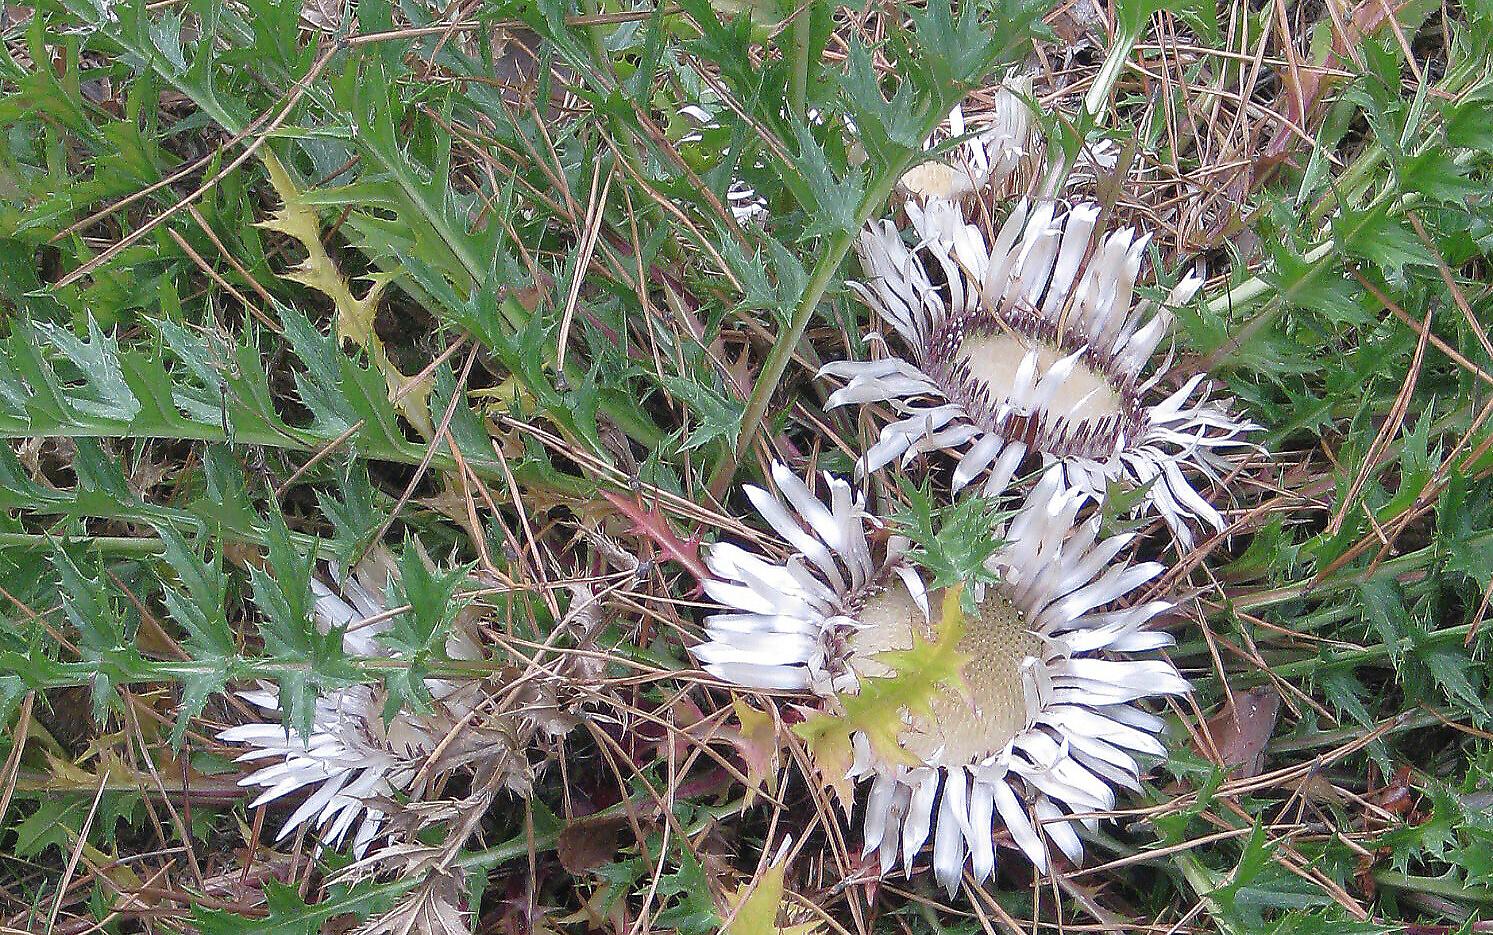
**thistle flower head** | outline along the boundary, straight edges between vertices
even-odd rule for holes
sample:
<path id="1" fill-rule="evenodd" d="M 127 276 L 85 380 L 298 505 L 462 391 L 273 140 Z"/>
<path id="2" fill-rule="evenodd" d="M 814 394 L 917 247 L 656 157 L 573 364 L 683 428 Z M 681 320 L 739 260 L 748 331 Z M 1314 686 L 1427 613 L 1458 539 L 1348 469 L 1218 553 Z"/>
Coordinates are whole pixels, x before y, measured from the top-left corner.
<path id="1" fill-rule="evenodd" d="M 970 135 L 942 154 L 930 157 L 904 173 L 898 181 L 898 191 L 915 202 L 937 199 L 958 201 L 1003 184 L 1030 153 L 1035 139 L 1032 115 L 1026 101 L 1031 92 L 1031 78 L 1013 76 L 1005 80 L 996 91 L 993 108 L 976 119 L 966 120 L 962 105 L 956 105 L 946 120 L 925 143 L 925 149 L 935 149 L 947 141 Z"/>
<path id="2" fill-rule="evenodd" d="M 890 759 L 858 733 L 849 778 L 870 782 L 864 805 L 864 852 L 876 852 L 884 870 L 910 866 L 930 840 L 935 877 L 952 892 L 966 866 L 978 881 L 995 869 L 995 840 L 1002 830 L 1040 871 L 1048 866 L 1050 844 L 1076 862 L 1083 850 L 1071 822 L 1094 820 L 1070 816 L 1112 808 L 1116 786 L 1136 789 L 1141 771 L 1134 754 L 1163 756 L 1160 719 L 1136 706 L 1145 698 L 1188 691 L 1188 684 L 1166 660 L 1125 658 L 1170 644 L 1170 636 L 1144 628 L 1168 603 L 1117 604 L 1163 570 L 1155 563 L 1131 565 L 1116 559 L 1132 537 L 1101 537 L 1097 518 L 1073 525 L 1083 497 L 1063 490 L 1056 473 L 1049 473 L 1001 532 L 1003 544 L 986 565 L 993 581 L 976 592 L 977 612 L 966 617 L 957 647 L 963 658 L 958 684 L 944 686 L 921 715 L 905 713 L 896 742 L 908 756 Z M 720 580 L 707 584 L 709 595 L 728 609 L 707 619 L 707 641 L 693 650 L 709 673 L 754 688 L 808 690 L 822 697 L 855 692 L 865 678 L 886 675 L 885 652 L 907 650 L 932 631 L 928 605 L 943 595 L 928 592 L 898 536 L 878 547 L 875 520 L 844 481 L 826 475 L 827 500 L 822 501 L 781 464 L 772 472 L 782 499 L 751 487 L 747 494 L 789 553 L 782 561 L 726 543 L 711 547 L 706 562 Z"/>
<path id="3" fill-rule="evenodd" d="M 1168 306 L 1187 302 L 1203 282 L 1197 273 L 1186 274 L 1161 307 L 1133 299 L 1148 239 L 1127 228 L 1101 236 L 1098 205 L 1081 204 L 1065 211 L 1052 202 L 1020 202 L 990 242 L 949 202 L 908 205 L 916 239 L 910 248 L 890 221 L 865 230 L 858 244 L 867 279 L 852 286 L 901 341 L 884 360 L 832 362 L 820 371 L 848 382 L 829 399 L 829 405 L 890 403 L 897 416 L 863 458 L 864 471 L 943 449 L 960 458 L 951 480 L 955 491 L 975 482 L 987 496 L 1002 493 L 1025 463 L 1052 468 L 1064 486 L 1098 500 L 1112 479 L 1145 488 L 1143 503 L 1166 519 L 1183 548 L 1191 546 L 1194 527 L 1224 528 L 1223 516 L 1192 487 L 1189 471 L 1214 479 L 1229 465 L 1225 452 L 1249 446 L 1243 435 L 1255 426 L 1208 397 L 1204 374 L 1193 375 L 1164 397 L 1156 391 L 1168 374 L 1165 365 L 1147 374 L 1148 363 L 1173 323 Z"/>
<path id="4" fill-rule="evenodd" d="M 385 722 L 382 694 L 368 685 L 354 685 L 317 697 L 309 735 L 285 726 L 286 719 L 277 688 L 266 683 L 239 696 L 262 711 L 265 720 L 227 728 L 218 734 L 220 741 L 250 747 L 236 761 L 261 765 L 238 782 L 262 790 L 249 806 L 258 807 L 299 792 L 309 793 L 281 826 L 275 840 L 283 839 L 303 825 L 318 831 L 323 846 L 339 847 L 351 832 L 353 852 L 361 856 L 378 835 L 386 817 L 379 804 L 399 793 L 420 797 L 428 780 L 427 759 L 454 724 L 470 712 L 476 701 L 475 686 L 430 678 L 426 683 L 436 711 L 426 716 L 401 711 Z M 340 592 L 323 580 L 312 579 L 315 621 L 323 633 L 344 627 L 343 648 L 351 657 L 387 656 L 387 649 L 375 637 L 390 626 L 386 605 L 358 576 L 349 576 Z M 475 658 L 477 648 L 462 636 L 453 636 L 446 649 L 455 658 Z"/>

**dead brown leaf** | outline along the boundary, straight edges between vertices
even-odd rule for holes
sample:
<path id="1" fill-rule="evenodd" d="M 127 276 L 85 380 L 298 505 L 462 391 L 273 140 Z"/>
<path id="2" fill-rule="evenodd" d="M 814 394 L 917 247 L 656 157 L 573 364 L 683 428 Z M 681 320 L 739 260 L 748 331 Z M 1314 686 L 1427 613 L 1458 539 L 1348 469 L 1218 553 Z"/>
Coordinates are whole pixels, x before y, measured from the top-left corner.
<path id="1" fill-rule="evenodd" d="M 582 875 L 610 861 L 617 853 L 619 832 L 626 824 L 625 816 L 614 815 L 576 819 L 560 832 L 557 843 L 557 854 L 563 869 L 572 875 Z"/>
<path id="2" fill-rule="evenodd" d="M 1240 778 L 1254 777 L 1262 772 L 1266 748 L 1278 718 L 1281 701 L 1276 691 L 1268 686 L 1260 686 L 1242 694 L 1230 693 L 1229 700 L 1222 711 L 1207 721 L 1205 728 L 1224 766 L 1230 767 L 1233 775 Z"/>
<path id="3" fill-rule="evenodd" d="M 723 733 L 745 762 L 749 786 L 748 795 L 749 801 L 775 775 L 780 745 L 773 712 L 759 710 L 738 695 L 733 701 L 733 708 L 739 723 L 739 730 L 728 729 Z"/>

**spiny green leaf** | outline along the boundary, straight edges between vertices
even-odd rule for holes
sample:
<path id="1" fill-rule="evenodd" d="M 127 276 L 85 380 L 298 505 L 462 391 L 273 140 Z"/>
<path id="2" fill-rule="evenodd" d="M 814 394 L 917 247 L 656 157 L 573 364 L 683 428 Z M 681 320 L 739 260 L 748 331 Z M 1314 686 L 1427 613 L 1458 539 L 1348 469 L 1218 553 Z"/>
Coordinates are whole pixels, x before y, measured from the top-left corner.
<path id="1" fill-rule="evenodd" d="M 318 935 L 332 918 L 345 915 L 365 920 L 386 904 L 393 887 L 370 885 L 366 882 L 350 888 L 334 887 L 333 895 L 317 903 L 307 903 L 301 897 L 296 887 L 269 880 L 265 885 L 267 917 L 250 918 L 227 911 L 196 906 L 193 910 L 193 922 L 204 935 Z M 413 884 L 414 880 L 406 878 L 405 885 Z"/>
<path id="2" fill-rule="evenodd" d="M 860 169 L 848 167 L 842 172 L 831 166 L 824 149 L 814 137 L 809 126 L 800 122 L 792 127 L 797 147 L 786 166 L 785 181 L 808 218 L 803 237 L 809 237 L 857 230 L 859 226 L 859 212 L 865 191 L 865 180 Z"/>
<path id="3" fill-rule="evenodd" d="M 1372 578 L 1360 582 L 1357 587 L 1361 607 L 1367 620 L 1380 640 L 1388 649 L 1392 658 L 1397 660 L 1402 656 L 1414 625 L 1405 606 L 1403 594 L 1397 584 L 1383 578 Z"/>
<path id="4" fill-rule="evenodd" d="M 317 691 L 346 686 L 358 675 L 348 664 L 343 648 L 344 627 L 332 627 L 323 633 L 316 620 L 310 582 L 315 555 L 300 554 L 293 546 L 282 516 L 273 510 L 267 523 L 268 571 L 256 567 L 249 570 L 253 598 L 262 613 L 258 626 L 267 656 L 280 661 L 303 663 L 306 668 L 287 670 L 279 679 L 281 704 L 289 726 L 304 736 L 310 736 Z"/>
<path id="5" fill-rule="evenodd" d="M 1435 266 L 1436 259 L 1421 241 L 1407 222 L 1391 215 L 1387 204 L 1381 204 L 1368 211 L 1361 213 L 1346 211 L 1335 218 L 1333 224 L 1339 241 L 1346 249 L 1378 265 L 1385 275 L 1396 281 L 1403 281 L 1405 265 Z"/>
<path id="6" fill-rule="evenodd" d="M 719 931 L 720 919 L 710 894 L 711 890 L 703 869 L 688 847 L 679 849 L 679 870 L 659 877 L 658 892 L 664 896 L 678 897 L 673 904 L 659 912 L 653 921 L 656 926 L 667 930 L 672 929 L 684 935 L 705 935 Z"/>
<path id="7" fill-rule="evenodd" d="M 1479 191 L 1478 183 L 1468 176 L 1468 170 L 1454 159 L 1452 154 L 1441 148 L 1432 148 L 1405 161 L 1400 167 L 1400 183 L 1404 190 L 1424 193 L 1427 197 L 1445 202 L 1458 203 Z"/>
<path id="8" fill-rule="evenodd" d="M 1469 481 L 1458 471 L 1452 471 L 1437 503 L 1436 512 L 1440 544 L 1447 552 L 1446 571 L 1464 575 L 1480 589 L 1493 579 L 1493 551 L 1488 548 L 1485 540 L 1493 521 L 1493 505 L 1485 499 L 1469 497 Z"/>
<path id="9" fill-rule="evenodd" d="M 81 341 L 69 331 L 46 322 L 33 323 L 43 336 L 52 343 L 77 370 L 85 388 L 74 388 L 68 395 L 69 406 L 86 416 L 127 422 L 133 419 L 142 407 L 126 383 L 120 368 L 118 346 L 113 338 L 104 336 L 92 316 L 87 322 L 88 342 Z"/>
<path id="10" fill-rule="evenodd" d="M 739 432 L 745 404 L 733 397 L 729 397 L 691 377 L 667 376 L 663 378 L 664 385 L 679 398 L 688 404 L 697 417 L 697 424 L 682 446 L 685 451 L 703 446 L 716 439 L 724 439 L 728 446 L 734 446 Z"/>
<path id="11" fill-rule="evenodd" d="M 1425 665 L 1435 683 L 1459 709 L 1484 722 L 1488 719 L 1488 704 L 1484 694 L 1486 667 L 1477 662 L 1459 645 L 1452 646 L 1429 644 L 1416 652 L 1417 659 Z"/>
<path id="12" fill-rule="evenodd" d="M 394 651 L 407 665 L 388 673 L 384 682 L 388 690 L 384 713 L 386 719 L 401 709 L 429 710 L 431 699 L 425 681 L 431 661 L 443 658 L 453 621 L 466 602 L 456 600 L 456 593 L 471 566 L 454 568 L 440 574 L 430 569 L 416 544 L 407 538 L 399 562 L 400 574 L 393 586 L 393 600 L 396 606 L 408 605 L 409 609 L 394 617 L 387 630 L 378 635 L 379 641 Z"/>
<path id="13" fill-rule="evenodd" d="M 315 495 L 318 507 L 333 525 L 334 534 L 328 546 L 345 567 L 350 567 L 358 556 L 364 553 L 383 524 L 384 518 L 376 504 L 374 492 L 366 466 L 349 460 L 338 474 L 338 481 L 333 491 L 317 489 Z"/>
<path id="14" fill-rule="evenodd" d="M 199 714 L 212 694 L 223 691 L 228 681 L 231 664 L 239 655 L 238 642 L 226 615 L 228 581 L 223 569 L 221 551 L 215 551 L 208 562 L 199 558 L 199 547 L 188 544 L 178 531 L 169 524 L 160 524 L 156 529 L 165 549 L 163 557 L 175 574 L 176 582 L 163 581 L 162 601 L 171 615 L 188 633 L 183 644 L 195 662 L 213 667 L 213 672 L 195 672 L 184 682 L 182 698 L 171 736 L 173 746 L 180 746 L 191 719 Z"/>
<path id="15" fill-rule="evenodd" d="M 102 721 L 115 698 L 114 687 L 118 662 L 139 660 L 124 620 L 107 590 L 100 581 L 101 573 L 89 574 L 79 567 L 70 552 L 59 543 L 53 543 L 53 566 L 58 573 L 66 616 L 80 636 L 80 650 L 84 659 L 98 663 L 97 675 L 92 686 L 93 711 L 96 719 Z"/>
<path id="16" fill-rule="evenodd" d="M 913 547 L 908 553 L 909 557 L 932 573 L 930 589 L 950 587 L 963 583 L 994 583 L 1000 577 L 986 567 L 986 562 L 1005 544 L 995 531 L 1009 515 L 996 500 L 978 496 L 965 497 L 948 506 L 935 506 L 933 496 L 926 486 L 921 489 L 914 487 L 904 478 L 898 477 L 898 485 L 907 504 L 895 517 L 901 532 L 911 540 Z M 966 611 L 974 612 L 973 595 L 966 589 L 963 594 Z"/>

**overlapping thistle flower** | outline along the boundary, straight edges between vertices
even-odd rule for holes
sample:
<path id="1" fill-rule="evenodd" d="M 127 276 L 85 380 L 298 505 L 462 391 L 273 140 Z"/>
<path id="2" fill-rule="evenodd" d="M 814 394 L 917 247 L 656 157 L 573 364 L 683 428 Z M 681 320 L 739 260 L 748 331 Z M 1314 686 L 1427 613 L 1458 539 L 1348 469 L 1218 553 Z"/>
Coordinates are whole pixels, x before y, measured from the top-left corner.
<path id="1" fill-rule="evenodd" d="M 1158 563 L 1129 564 L 1117 559 L 1132 536 L 1101 537 L 1097 517 L 1074 525 L 1084 499 L 1049 473 L 999 534 L 1005 542 L 986 565 L 995 582 L 978 590 L 978 613 L 967 618 L 957 648 L 964 656 L 961 685 L 946 687 L 931 703 L 932 717 L 906 714 L 898 743 L 919 765 L 889 760 L 858 733 L 849 778 L 871 782 L 864 809 L 864 851 L 877 853 L 883 870 L 910 866 L 930 840 L 936 880 L 952 891 L 967 868 L 977 882 L 988 878 L 996 865 L 995 840 L 1002 829 L 1039 871 L 1048 867 L 1050 844 L 1076 862 L 1083 850 L 1072 823 L 1115 805 L 1115 787 L 1137 788 L 1141 769 L 1134 755 L 1163 756 L 1162 720 L 1138 706 L 1145 698 L 1187 692 L 1188 684 L 1165 658 L 1127 659 L 1122 654 L 1151 651 L 1171 643 L 1169 635 L 1145 628 L 1169 603 L 1160 600 L 1118 605 L 1163 571 Z M 747 496 L 790 554 L 782 561 L 723 542 L 709 549 L 705 562 L 718 579 L 706 583 L 707 594 L 728 609 L 706 619 L 706 641 L 692 650 L 708 672 L 750 688 L 809 691 L 823 699 L 857 690 L 863 679 L 885 674 L 884 653 L 913 647 L 914 636 L 932 633 L 929 606 L 941 595 L 929 594 L 902 538 L 879 536 L 882 526 L 844 480 L 825 475 L 826 500 L 819 499 L 789 469 L 777 464 L 772 475 L 782 499 L 753 486 Z"/>
<path id="2" fill-rule="evenodd" d="M 967 121 L 962 105 L 956 105 L 946 120 L 924 143 L 925 150 L 934 151 L 950 140 L 960 140 L 946 152 L 926 159 L 903 174 L 898 180 L 897 189 L 903 196 L 916 201 L 944 200 L 958 202 L 978 193 L 1003 186 L 1030 153 L 1036 136 L 1035 124 L 1026 99 L 1032 91 L 1031 79 L 1012 75 L 996 91 L 992 108 L 978 117 L 976 122 Z"/>
<path id="3" fill-rule="evenodd" d="M 1103 236 L 1098 205 L 1080 204 L 1064 211 L 1052 201 L 1020 201 L 990 242 L 950 201 L 934 200 L 922 206 L 909 201 L 912 243 L 888 220 L 865 230 L 857 244 L 867 278 L 852 286 L 895 336 L 881 360 L 831 362 L 819 373 L 847 381 L 827 405 L 888 403 L 896 414 L 861 461 L 865 472 L 941 450 L 959 458 L 951 482 L 955 491 L 974 484 L 984 495 L 1000 495 L 1026 465 L 1052 470 L 1065 488 L 1099 501 L 1113 480 L 1144 488 L 1141 505 L 1163 517 L 1184 549 L 1192 545 L 1195 528 L 1223 529 L 1224 518 L 1195 488 L 1189 474 L 1217 481 L 1231 466 L 1230 456 L 1251 445 L 1245 437 L 1254 424 L 1230 412 L 1227 401 L 1210 399 L 1206 374 L 1195 374 L 1170 393 L 1160 391 L 1169 373 L 1165 363 L 1146 374 L 1154 352 L 1171 331 L 1172 307 L 1189 301 L 1203 281 L 1195 271 L 1183 277 L 1162 305 L 1133 298 L 1149 238 L 1126 228 Z"/>
<path id="4" fill-rule="evenodd" d="M 317 698 L 309 736 L 287 727 L 277 690 L 269 684 L 239 694 L 263 712 L 266 720 L 231 727 L 217 734 L 223 742 L 251 747 L 236 761 L 264 765 L 240 779 L 238 784 L 263 789 L 249 807 L 258 807 L 304 791 L 307 795 L 280 828 L 275 840 L 282 840 L 303 825 L 318 832 L 322 846 L 338 847 L 351 835 L 352 851 L 361 857 L 379 834 L 386 818 L 381 806 L 400 792 L 419 799 L 433 775 L 426 767 L 428 759 L 455 724 L 472 711 L 479 697 L 475 683 L 430 679 L 426 683 L 436 710 L 426 717 L 402 710 L 386 721 L 382 716 L 383 698 L 372 686 L 354 685 Z M 315 621 L 323 633 L 344 627 L 343 650 L 352 657 L 388 656 L 388 649 L 375 638 L 390 626 L 388 609 L 369 584 L 349 576 L 340 593 L 324 581 L 312 579 Z M 449 640 L 446 652 L 453 658 L 477 658 L 479 654 L 471 640 L 458 633 Z"/>
<path id="5" fill-rule="evenodd" d="M 1011 75 L 998 87 L 991 109 L 967 120 L 962 105 L 956 105 L 923 144 L 931 155 L 898 178 L 896 189 L 902 197 L 916 201 L 943 200 L 959 201 L 1003 185 L 1032 154 L 1040 139 L 1026 99 L 1032 92 L 1031 78 Z M 743 179 L 734 179 L 727 191 L 726 205 L 739 225 L 747 226 L 764 222 L 769 210 L 767 201 Z M 680 143 L 701 143 L 706 132 L 721 128 L 715 116 L 703 106 L 690 103 L 679 110 L 692 129 L 680 137 Z M 812 108 L 806 116 L 811 124 L 822 125 L 825 116 Z M 850 158 L 854 163 L 866 159 L 858 144 L 852 144 Z M 844 117 L 845 130 L 853 136 L 858 132 L 853 120 Z M 946 151 L 942 147 L 955 140 Z"/>
<path id="6" fill-rule="evenodd" d="M 960 139 L 946 152 L 928 157 L 901 176 L 895 189 L 900 196 L 924 204 L 935 201 L 951 202 L 973 216 L 978 203 L 996 206 L 1006 200 L 1031 194 L 1048 181 L 1047 175 L 1058 170 L 1052 145 L 1032 110 L 1033 86 L 1032 75 L 1011 73 L 996 88 L 989 109 L 969 116 L 959 104 L 925 142 L 925 149 L 932 153 L 949 140 Z M 1093 192 L 1099 180 L 1114 173 L 1121 150 L 1113 140 L 1098 137 L 1082 145 L 1060 178 L 1052 181 L 1055 190 L 1070 198 Z"/>

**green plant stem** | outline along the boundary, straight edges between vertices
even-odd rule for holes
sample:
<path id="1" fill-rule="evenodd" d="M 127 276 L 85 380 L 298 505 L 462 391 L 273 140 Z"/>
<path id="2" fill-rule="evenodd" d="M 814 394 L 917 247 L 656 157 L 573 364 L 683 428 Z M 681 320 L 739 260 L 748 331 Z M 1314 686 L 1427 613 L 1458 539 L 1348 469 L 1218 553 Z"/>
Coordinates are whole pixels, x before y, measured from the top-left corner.
<path id="1" fill-rule="evenodd" d="M 1381 885 L 1395 889 L 1425 893 L 1459 901 L 1469 901 L 1493 904 L 1493 888 L 1469 883 L 1463 883 L 1441 878 L 1410 875 L 1388 869 L 1380 869 L 1373 872 L 1374 880 Z"/>
<path id="2" fill-rule="evenodd" d="M 755 441 L 772 395 L 776 389 L 819 303 L 868 219 L 889 197 L 896 183 L 917 154 L 909 150 L 897 158 L 867 192 L 863 199 L 853 228 L 835 233 L 814 267 L 814 271 L 790 319 L 787 330 L 779 336 L 763 365 L 744 410 L 741 426 L 734 452 L 728 452 L 711 478 L 709 488 L 714 497 L 721 497 L 735 475 L 737 467 Z M 932 130 L 924 113 L 925 135 Z"/>
<path id="3" fill-rule="evenodd" d="M 164 682 L 208 678 L 239 682 L 260 679 L 278 681 L 286 677 L 315 672 L 314 664 L 308 662 L 235 658 L 212 663 L 192 661 L 147 659 L 133 652 L 133 648 L 120 647 L 95 659 L 75 662 L 58 662 L 34 658 L 20 653 L 0 650 L 0 671 L 21 676 L 28 689 L 37 691 L 94 684 L 103 671 L 118 683 Z M 509 670 L 511 663 L 500 658 L 487 660 L 432 660 L 426 667 L 428 677 L 480 680 L 501 675 Z M 396 657 L 357 657 L 345 659 L 350 668 L 358 673 L 365 684 L 380 681 L 386 674 L 409 668 L 409 660 Z M 640 667 L 653 672 L 674 672 L 663 667 L 662 661 L 641 651 L 620 647 L 612 653 L 616 658 L 636 661 Z"/>
<path id="4" fill-rule="evenodd" d="M 151 555 L 163 554 L 165 545 L 153 537 L 70 536 L 68 541 L 86 546 L 93 551 L 120 554 Z M 50 548 L 50 543 L 57 541 L 61 537 L 30 533 L 0 533 L 0 550 Z"/>
<path id="5" fill-rule="evenodd" d="M 1190 851 L 1182 851 L 1172 855 L 1172 862 L 1177 866 L 1186 882 L 1196 895 L 1206 903 L 1219 932 L 1232 935 L 1238 930 L 1219 916 L 1217 904 L 1211 896 L 1224 882 L 1223 877 L 1205 866 L 1197 856 Z"/>
<path id="6" fill-rule="evenodd" d="M 1354 203 L 1371 184 L 1375 173 L 1387 154 L 1383 147 L 1375 142 L 1358 155 L 1340 175 L 1336 183 L 1327 193 L 1323 194 L 1305 216 L 1311 223 L 1322 223 L 1341 203 Z"/>
<path id="7" fill-rule="evenodd" d="M 710 481 L 710 492 L 717 498 L 721 497 L 734 476 L 737 466 L 755 441 L 772 394 L 775 390 L 818 304 L 854 241 L 856 234 L 842 232 L 835 235 L 828 250 L 822 254 L 800 302 L 794 311 L 787 330 L 773 346 L 754 385 L 744 410 L 740 434 L 734 451 L 728 451 Z"/>
<path id="8" fill-rule="evenodd" d="M 1310 581 L 1240 596 L 1230 601 L 1226 610 L 1250 610 L 1311 596 L 1328 596 L 1350 589 L 1367 580 L 1401 575 L 1427 568 L 1442 553 L 1436 546 L 1427 546 L 1381 562 L 1374 570 L 1374 574 L 1351 573 L 1333 578 L 1313 585 Z M 1468 549 L 1479 550 L 1493 549 L 1493 531 L 1486 531 L 1467 539 Z M 1376 522 L 1387 523 L 1400 513 L 1375 518 Z"/>
<path id="9" fill-rule="evenodd" d="M 1372 578 L 1396 577 L 1428 568 L 1442 553 L 1435 546 L 1428 546 L 1380 563 L 1370 577 L 1360 573 L 1340 576 L 1313 586 L 1308 582 L 1258 592 L 1233 599 L 1211 616 L 1218 617 L 1241 610 L 1259 608 L 1312 596 L 1328 596 L 1349 590 Z M 1270 666 L 1269 673 L 1278 678 L 1291 679 L 1307 675 L 1321 668 L 1352 666 L 1379 660 L 1391 655 L 1393 647 L 1380 642 L 1360 649 L 1338 652 L 1327 658 L 1312 656 Z M 1433 631 L 1425 636 L 1426 642 L 1437 644 L 1464 639 L 1476 624 L 1470 622 Z M 1266 672 L 1253 669 L 1229 675 L 1232 686 L 1256 684 L 1266 681 Z M 1468 547 L 1475 550 L 1493 549 L 1493 531 L 1470 538 Z M 1190 651 L 1205 652 L 1207 647 L 1199 644 L 1179 646 L 1174 652 L 1184 658 Z M 1216 677 L 1197 679 L 1200 688 L 1217 689 Z"/>
<path id="10" fill-rule="evenodd" d="M 1364 735 L 1364 727 L 1354 726 L 1328 731 L 1314 731 L 1302 736 L 1273 737 L 1270 742 L 1270 751 L 1274 755 L 1338 746 L 1355 741 Z M 1446 723 L 1448 717 L 1431 711 L 1417 710 L 1403 715 L 1385 730 L 1384 736 L 1409 730 L 1417 730 Z"/>
<path id="11" fill-rule="evenodd" d="M 308 453 L 318 452 L 333 440 L 319 437 L 294 435 L 281 432 L 236 428 L 226 435 L 220 426 L 200 423 L 180 422 L 164 430 L 146 432 L 133 431 L 128 425 L 51 425 L 43 428 L 0 426 L 0 439 L 22 439 L 38 436 L 88 438 L 154 438 L 191 441 L 222 442 Z M 346 444 L 360 455 L 369 459 L 412 465 L 419 465 L 425 458 L 425 448 L 413 444 L 401 447 L 366 442 L 355 437 Z M 544 476 L 524 477 L 525 482 L 569 496 L 578 498 L 590 495 L 593 486 L 579 479 L 572 480 L 552 473 Z M 463 460 L 474 473 L 485 480 L 506 484 L 508 473 L 499 461 L 476 458 L 463 452 Z M 436 452 L 428 463 L 437 470 L 456 470 L 458 465 L 450 455 Z"/>
<path id="12" fill-rule="evenodd" d="M 810 61 L 810 47 L 812 39 L 812 0 L 808 0 L 797 13 L 791 27 L 792 70 L 790 75 L 789 102 L 790 113 L 797 118 L 803 118 L 806 111 L 807 90 Z"/>
<path id="13" fill-rule="evenodd" d="M 145 557 L 165 554 L 165 545 L 154 536 L 112 537 L 71 536 L 25 533 L 0 533 L 0 549 L 50 549 L 53 543 L 62 541 L 83 546 L 98 553 Z M 46 504 L 28 508 L 32 514 L 65 516 L 76 518 L 82 516 L 122 520 L 142 525 L 169 523 L 183 528 L 200 529 L 206 525 L 202 519 L 183 510 L 160 511 L 124 510 L 111 514 L 101 511 L 82 514 L 70 510 L 70 503 Z M 223 524 L 212 528 L 226 540 L 263 547 L 267 545 L 267 537 L 258 530 L 233 527 Z M 291 542 L 306 555 L 317 554 L 325 558 L 335 558 L 331 543 L 303 533 L 291 532 Z"/>

